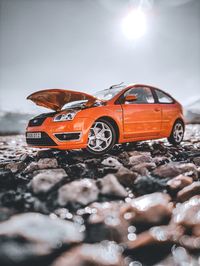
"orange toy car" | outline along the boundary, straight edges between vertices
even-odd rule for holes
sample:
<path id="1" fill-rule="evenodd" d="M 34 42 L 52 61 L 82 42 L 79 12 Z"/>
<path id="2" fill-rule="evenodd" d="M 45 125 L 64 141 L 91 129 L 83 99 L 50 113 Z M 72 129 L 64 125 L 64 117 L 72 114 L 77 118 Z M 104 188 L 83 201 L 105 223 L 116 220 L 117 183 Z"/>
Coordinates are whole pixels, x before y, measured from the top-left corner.
<path id="1" fill-rule="evenodd" d="M 52 148 L 64 150 L 85 148 L 84 149 L 93 154 L 102 154 L 110 150 L 114 144 L 163 138 L 167 138 L 171 144 L 178 144 L 182 141 L 184 134 L 184 122 L 182 108 L 181 104 L 168 94 L 159 89 L 148 85 L 136 84 L 126 86 L 119 84 L 98 92 L 94 96 L 81 92 L 59 89 L 53 89 L 38 91 L 26 97 L 38 105 L 54 110 L 54 112 L 42 114 L 30 120 L 26 132 L 26 140 L 28 145 L 41 148 Z"/>

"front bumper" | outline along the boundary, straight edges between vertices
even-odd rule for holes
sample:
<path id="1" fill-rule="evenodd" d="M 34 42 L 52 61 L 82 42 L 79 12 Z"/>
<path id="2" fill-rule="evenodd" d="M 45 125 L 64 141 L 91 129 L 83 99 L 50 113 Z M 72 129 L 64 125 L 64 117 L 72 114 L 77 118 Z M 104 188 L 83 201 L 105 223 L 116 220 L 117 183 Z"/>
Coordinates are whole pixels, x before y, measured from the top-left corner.
<path id="1" fill-rule="evenodd" d="M 54 122 L 52 117 L 47 117 L 41 126 L 28 126 L 26 130 L 26 140 L 28 145 L 33 147 L 44 148 L 52 148 L 64 150 L 86 148 L 87 146 L 88 134 L 92 123 L 91 119 L 87 118 L 75 118 L 74 120 L 70 121 Z M 41 131 L 41 138 L 27 138 L 27 133 L 37 133 Z"/>

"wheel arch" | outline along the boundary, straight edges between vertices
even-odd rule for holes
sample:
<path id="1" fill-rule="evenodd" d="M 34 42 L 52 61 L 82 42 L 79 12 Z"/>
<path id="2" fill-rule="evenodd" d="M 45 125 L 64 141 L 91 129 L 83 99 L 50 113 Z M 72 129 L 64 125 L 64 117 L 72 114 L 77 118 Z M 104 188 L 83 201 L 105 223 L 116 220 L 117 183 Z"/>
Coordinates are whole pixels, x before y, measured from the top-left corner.
<path id="1" fill-rule="evenodd" d="M 176 122 L 180 121 L 183 125 L 183 126 L 185 130 L 185 123 L 183 119 L 183 118 L 180 117 L 176 118 L 173 124 L 172 130 Z"/>
<path id="2" fill-rule="evenodd" d="M 108 116 L 100 116 L 102 117 L 98 117 L 95 121 L 102 119 L 107 121 L 107 122 L 111 123 L 111 124 L 114 128 L 116 131 L 116 143 L 120 142 L 119 141 L 120 136 L 120 132 L 119 127 L 117 123 L 112 117 Z"/>

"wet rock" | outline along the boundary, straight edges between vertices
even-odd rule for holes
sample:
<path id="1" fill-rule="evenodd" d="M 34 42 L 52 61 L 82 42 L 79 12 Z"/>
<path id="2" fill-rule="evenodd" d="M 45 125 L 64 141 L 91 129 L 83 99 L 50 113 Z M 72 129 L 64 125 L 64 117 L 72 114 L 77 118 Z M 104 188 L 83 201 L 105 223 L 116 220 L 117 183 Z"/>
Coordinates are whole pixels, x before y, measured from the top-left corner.
<path id="1" fill-rule="evenodd" d="M 141 155 L 134 155 L 129 158 L 129 161 L 130 165 L 134 165 L 133 166 L 143 163 L 150 163 L 152 160 L 151 156 L 146 154 L 147 155 L 143 154 Z"/>
<path id="2" fill-rule="evenodd" d="M 148 175 L 149 176 L 140 176 L 136 179 L 134 183 L 133 190 L 137 195 L 142 195 L 149 194 L 155 192 L 161 192 L 165 190 L 166 188 L 166 181 L 163 179 L 156 178 Z"/>
<path id="3" fill-rule="evenodd" d="M 47 170 L 39 170 L 38 172 L 33 178 L 31 182 L 31 186 L 35 194 L 41 193 L 45 193 L 49 191 L 51 189 L 58 183 L 67 175 L 64 169 L 51 169 Z"/>
<path id="4" fill-rule="evenodd" d="M 137 178 L 138 174 L 132 171 L 125 167 L 121 166 L 117 172 L 116 171 L 115 175 L 117 179 L 123 186 L 128 187 L 132 187 L 135 179 Z"/>
<path id="5" fill-rule="evenodd" d="M 54 157 L 54 151 L 50 149 L 41 149 L 43 150 L 38 150 L 36 154 L 36 156 L 38 159 L 45 158 L 50 158 Z"/>
<path id="6" fill-rule="evenodd" d="M 181 174 L 183 174 L 191 176 L 191 174 L 194 179 L 197 179 L 198 175 L 196 166 L 194 164 L 190 163 L 182 163 L 172 162 L 168 164 L 160 166 L 153 171 L 152 172 L 153 175 L 158 176 L 162 178 L 172 178 L 177 176 Z"/>
<path id="7" fill-rule="evenodd" d="M 187 235 L 182 236 L 179 240 L 179 244 L 184 247 L 188 249 L 189 250 L 195 251 L 199 251 L 200 249 L 200 237 L 191 236 Z"/>
<path id="8" fill-rule="evenodd" d="M 193 162 L 196 166 L 200 166 L 200 157 L 195 157 L 197 158 L 193 158 Z"/>
<path id="9" fill-rule="evenodd" d="M 158 144 L 158 142 L 154 142 L 153 144 L 152 142 L 152 149 L 153 147 L 152 155 L 165 155 L 167 152 L 167 148 L 164 144 L 164 143 L 159 142 Z"/>
<path id="10" fill-rule="evenodd" d="M 19 159 L 21 159 L 19 160 L 25 163 L 29 163 L 33 161 L 34 161 L 34 157 L 28 154 L 29 153 L 25 153 L 21 155 Z"/>
<path id="11" fill-rule="evenodd" d="M 7 221 L 0 223 L 0 242 L 1 256 L 0 261 L 9 263 L 21 263 L 25 264 L 26 261 L 29 261 L 35 257 L 39 257 L 51 254 L 53 251 L 62 247 L 62 245 L 69 245 L 83 241 L 83 234 L 79 232 L 79 227 L 73 223 L 68 221 L 64 221 L 59 219 L 52 219 L 47 216 L 37 213 L 28 213 L 16 215 L 11 218 Z M 5 241 L 1 242 L 3 238 Z"/>
<path id="12" fill-rule="evenodd" d="M 24 173 L 30 173 L 36 170 L 45 169 L 57 168 L 58 166 L 57 160 L 54 158 L 42 158 L 44 159 L 39 159 L 39 161 L 37 162 L 32 162 L 28 165 L 24 171 Z"/>
<path id="13" fill-rule="evenodd" d="M 169 190 L 174 191 L 178 191 L 191 184 L 192 184 L 193 180 L 192 178 L 187 176 L 181 175 L 180 175 L 176 177 L 171 179 L 167 182 L 167 186 L 169 187 Z"/>
<path id="14" fill-rule="evenodd" d="M 109 167 L 115 168 L 117 169 L 121 167 L 122 165 L 116 158 L 112 157 L 109 157 L 105 159 L 100 163 L 103 165 Z"/>
<path id="15" fill-rule="evenodd" d="M 123 204 L 124 203 L 117 202 L 111 201 L 113 202 L 107 202 L 99 203 L 97 202 L 93 203 L 87 207 L 86 208 L 86 213 L 90 214 L 90 215 L 87 222 L 88 225 L 87 230 L 87 240 L 90 242 L 97 242 L 107 239 L 112 240 L 118 242 L 126 242 L 127 240 L 128 229 L 129 223 L 121 216 L 119 211 Z"/>
<path id="16" fill-rule="evenodd" d="M 153 158 L 152 157 L 152 162 L 156 164 L 158 166 L 165 164 L 170 162 L 170 158 L 163 156 L 157 156 Z"/>
<path id="17" fill-rule="evenodd" d="M 198 258 L 189 254 L 185 248 L 181 247 L 173 247 L 172 250 L 172 254 L 168 256 L 155 265 L 156 266 L 171 266 L 173 265 L 182 266 L 186 265 L 197 266 L 199 265 Z"/>
<path id="18" fill-rule="evenodd" d="M 125 266 L 125 264 L 121 255 L 121 249 L 115 243 L 107 241 L 106 241 L 99 244 L 84 244 L 79 246 L 72 249 L 68 252 L 63 253 L 61 256 L 56 259 L 52 266 L 86 266 L 90 266 L 88 265 L 95 266 Z"/>
<path id="19" fill-rule="evenodd" d="M 139 173 L 139 174 L 144 176 L 149 174 L 149 171 L 153 170 L 156 166 L 156 164 L 154 163 L 149 163 L 143 162 L 145 163 L 141 163 L 137 165 L 133 165 L 135 166 L 131 167 L 131 170 Z"/>
<path id="20" fill-rule="evenodd" d="M 138 224 L 158 224 L 158 225 L 166 222 L 170 219 L 172 212 L 172 204 L 169 203 L 171 199 L 169 195 L 164 193 L 156 192 L 151 194 L 146 195 L 133 199 L 128 203 L 123 206 L 120 211 L 123 217 L 128 221 L 133 224 L 137 223 Z"/>
<path id="21" fill-rule="evenodd" d="M 2 189 L 2 187 L 6 187 L 8 188 L 13 187 L 14 183 L 14 176 L 10 169 L 5 169 L 1 168 L 0 171 L 0 185 Z"/>
<path id="22" fill-rule="evenodd" d="M 73 179 L 79 179 L 81 177 L 91 177 L 89 176 L 93 174 L 93 172 L 91 171 L 89 171 L 85 163 L 79 163 L 71 165 L 70 165 L 68 170 L 67 170 L 69 174 L 69 175 L 73 177 Z"/>
<path id="23" fill-rule="evenodd" d="M 156 245 L 170 244 L 177 243 L 180 238 L 183 234 L 184 233 L 184 229 L 180 226 L 170 225 L 159 226 L 153 227 L 147 231 L 144 232 L 135 237 L 135 239 L 127 242 L 127 248 L 130 249 L 134 249 L 143 248 L 147 246 Z"/>
<path id="24" fill-rule="evenodd" d="M 5 168 L 6 169 L 12 170 L 11 171 L 12 173 L 16 173 L 23 170 L 25 168 L 25 164 L 22 162 L 12 162 L 8 164 L 7 164 Z"/>
<path id="25" fill-rule="evenodd" d="M 173 223 L 184 226 L 184 227 L 192 229 L 195 225 L 196 226 L 200 225 L 200 196 L 195 196 L 181 204 L 177 204 L 175 210 L 174 208 L 173 213 L 171 223 Z"/>
<path id="26" fill-rule="evenodd" d="M 81 180 L 71 182 L 61 187 L 58 191 L 58 203 L 62 206 L 64 206 L 71 202 L 79 203 L 79 204 L 83 205 L 87 205 L 87 204 L 97 200 L 99 191 L 94 181 L 86 178 Z"/>
<path id="27" fill-rule="evenodd" d="M 109 174 L 104 177 L 98 180 L 96 184 L 97 184 L 98 187 L 101 194 L 104 195 L 113 196 L 122 197 L 126 197 L 128 194 L 124 187 L 120 184 L 114 174 Z"/>
<path id="28" fill-rule="evenodd" d="M 15 210 L 13 209 L 8 208 L 4 207 L 0 207 L 0 222 L 1 222 L 8 219 L 13 215 L 15 214 Z"/>
<path id="29" fill-rule="evenodd" d="M 200 181 L 196 181 L 198 182 L 194 182 L 190 185 L 183 188 L 183 189 L 179 191 L 177 195 L 177 199 L 178 201 L 183 202 L 196 195 L 199 195 L 200 193 Z"/>

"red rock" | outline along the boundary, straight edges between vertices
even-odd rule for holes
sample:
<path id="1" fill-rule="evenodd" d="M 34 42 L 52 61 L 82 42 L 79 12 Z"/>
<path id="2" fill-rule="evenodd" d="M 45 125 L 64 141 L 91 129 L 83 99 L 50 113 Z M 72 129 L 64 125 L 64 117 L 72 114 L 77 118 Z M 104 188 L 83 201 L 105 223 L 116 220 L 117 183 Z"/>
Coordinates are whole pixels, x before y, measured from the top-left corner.
<path id="1" fill-rule="evenodd" d="M 180 190 L 185 187 L 191 184 L 192 184 L 193 180 L 192 178 L 187 176 L 181 175 L 178 176 L 174 178 L 173 178 L 167 182 L 167 186 L 168 185 L 170 190 L 174 191 L 175 189 L 175 191 Z"/>
<path id="2" fill-rule="evenodd" d="M 178 192 L 177 196 L 177 200 L 181 202 L 187 201 L 187 200 L 196 195 L 199 195 L 200 193 L 200 181 L 196 181 L 198 182 L 194 182 L 190 185 L 185 187 L 181 190 Z"/>

